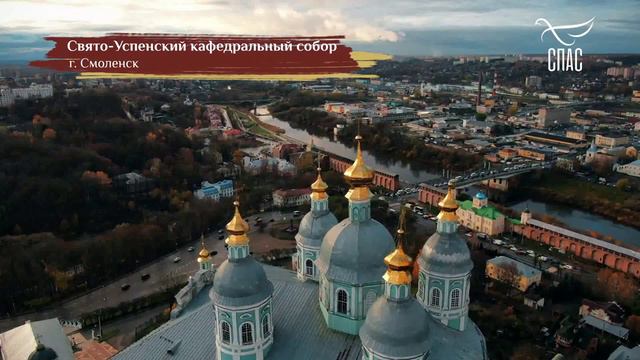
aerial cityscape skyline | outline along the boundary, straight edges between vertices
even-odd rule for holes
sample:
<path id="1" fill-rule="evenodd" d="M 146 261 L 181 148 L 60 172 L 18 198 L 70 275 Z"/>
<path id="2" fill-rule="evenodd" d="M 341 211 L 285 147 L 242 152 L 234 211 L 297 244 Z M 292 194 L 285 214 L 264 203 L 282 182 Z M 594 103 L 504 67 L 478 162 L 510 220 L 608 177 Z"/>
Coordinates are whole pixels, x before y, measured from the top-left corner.
<path id="1" fill-rule="evenodd" d="M 207 0 L 170 1 L 2 0 L 0 21 L 0 360 L 595 360 L 640 360 L 640 40 L 640 0 L 445 1 Z M 42 38 L 58 34 L 53 44 Z"/>

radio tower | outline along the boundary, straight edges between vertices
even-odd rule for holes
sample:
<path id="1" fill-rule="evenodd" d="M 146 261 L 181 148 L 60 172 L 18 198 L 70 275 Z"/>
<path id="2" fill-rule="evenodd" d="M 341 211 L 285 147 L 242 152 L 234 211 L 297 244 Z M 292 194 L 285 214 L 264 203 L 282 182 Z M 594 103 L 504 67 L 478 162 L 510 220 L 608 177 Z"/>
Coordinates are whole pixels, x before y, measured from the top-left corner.
<path id="1" fill-rule="evenodd" d="M 482 83 L 483 79 L 482 72 L 480 72 L 479 75 L 478 88 L 478 92 L 476 102 L 476 106 L 480 106 L 481 102 L 482 88 Z"/>

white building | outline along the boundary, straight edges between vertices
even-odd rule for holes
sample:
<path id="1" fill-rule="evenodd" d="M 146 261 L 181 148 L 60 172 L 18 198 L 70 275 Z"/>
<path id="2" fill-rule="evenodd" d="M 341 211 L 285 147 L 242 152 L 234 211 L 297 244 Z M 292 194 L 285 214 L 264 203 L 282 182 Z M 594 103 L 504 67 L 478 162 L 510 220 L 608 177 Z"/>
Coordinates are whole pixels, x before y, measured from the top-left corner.
<path id="1" fill-rule="evenodd" d="M 199 199 L 210 199 L 218 202 L 222 198 L 228 198 L 233 196 L 234 192 L 233 181 L 229 179 L 227 179 L 214 183 L 210 183 L 207 181 L 201 182 L 201 188 L 194 192 L 194 196 Z"/>
<path id="2" fill-rule="evenodd" d="M 630 176 L 636 177 L 640 177 L 640 160 L 636 160 L 626 165 L 621 165 L 615 164 L 614 166 L 614 170 L 620 173 L 626 174 Z"/>
<path id="3" fill-rule="evenodd" d="M 277 207 L 294 207 L 309 203 L 310 203 L 311 199 L 311 189 L 305 188 L 300 189 L 279 189 L 273 192 L 272 196 L 273 200 L 273 205 Z"/>
<path id="4" fill-rule="evenodd" d="M 1 358 L 9 360 L 44 359 L 74 359 L 73 351 L 70 342 L 57 318 L 38 321 L 28 321 L 24 324 L 0 334 L 0 344 Z"/>
<path id="5" fill-rule="evenodd" d="M 53 86 L 50 84 L 32 84 L 26 88 L 10 88 L 6 86 L 0 87 L 0 107 L 8 107 L 14 104 L 16 100 L 21 100 L 33 98 L 45 98 L 53 96 Z"/>

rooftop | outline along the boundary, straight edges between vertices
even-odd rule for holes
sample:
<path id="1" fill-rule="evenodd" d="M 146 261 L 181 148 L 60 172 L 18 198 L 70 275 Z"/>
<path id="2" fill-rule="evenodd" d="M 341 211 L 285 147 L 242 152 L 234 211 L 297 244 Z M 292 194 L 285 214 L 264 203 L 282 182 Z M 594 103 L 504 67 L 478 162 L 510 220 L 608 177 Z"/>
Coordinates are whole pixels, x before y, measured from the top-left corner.
<path id="1" fill-rule="evenodd" d="M 494 258 L 486 261 L 495 265 L 500 266 L 511 264 L 514 264 L 519 272 L 523 275 L 529 277 L 541 275 L 541 271 L 535 268 L 521 262 L 517 260 L 504 256 L 498 256 Z"/>
<path id="2" fill-rule="evenodd" d="M 362 358 L 360 338 L 333 331 L 326 326 L 318 305 L 318 284 L 310 282 L 300 282 L 292 271 L 263 264 L 267 276 L 274 286 L 273 314 L 275 343 L 266 359 L 291 359 L 302 360 L 325 359 L 358 360 Z M 214 359 L 216 350 L 214 321 L 214 311 L 205 288 L 198 293 L 196 297 L 179 317 L 164 324 L 145 337 L 136 342 L 113 357 L 114 360 L 135 359 L 173 360 Z M 471 322 L 464 332 L 459 332 L 438 323 L 431 331 L 433 342 L 430 358 L 458 360 L 486 359 L 486 347 L 479 329 Z M 167 352 L 171 347 L 175 350 L 172 356 Z"/>
<path id="3" fill-rule="evenodd" d="M 460 201 L 458 202 L 461 209 L 473 211 L 476 215 L 494 220 L 501 216 L 506 217 L 494 207 L 490 205 L 487 205 L 480 208 L 473 207 L 473 202 L 470 200 L 466 200 L 464 201 Z M 480 196 L 479 199 L 483 199 Z"/>

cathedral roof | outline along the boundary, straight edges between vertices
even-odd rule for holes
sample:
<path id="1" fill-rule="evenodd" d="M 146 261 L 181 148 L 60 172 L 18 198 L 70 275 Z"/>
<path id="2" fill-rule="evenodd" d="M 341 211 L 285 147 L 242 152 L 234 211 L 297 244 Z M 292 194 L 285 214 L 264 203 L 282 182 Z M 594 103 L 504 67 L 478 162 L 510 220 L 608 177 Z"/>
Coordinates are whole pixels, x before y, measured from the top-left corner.
<path id="1" fill-rule="evenodd" d="M 313 247 L 320 247 L 324 236 L 330 229 L 338 223 L 336 217 L 329 210 L 320 212 L 314 211 L 309 211 L 302 219 L 299 225 L 299 230 L 295 237 L 297 242 L 303 245 Z"/>
<path id="2" fill-rule="evenodd" d="M 217 270 L 214 276 L 214 284 L 210 294 L 211 299 L 217 304 L 224 306 L 234 306 L 232 307 L 244 306 L 258 303 L 270 296 L 273 291 L 273 286 L 266 276 L 263 267 L 251 256 L 238 259 L 229 259 L 223 262 Z"/>
<path id="3" fill-rule="evenodd" d="M 358 360 L 362 358 L 361 342 L 359 337 L 336 332 L 326 327 L 321 311 L 318 306 L 318 284 L 311 282 L 299 282 L 294 272 L 285 269 L 262 264 L 274 287 L 273 312 L 273 320 L 275 331 L 274 344 L 265 360 L 291 359 L 302 360 L 331 359 Z M 193 302 L 199 307 L 192 309 L 188 308 L 177 318 L 171 320 L 114 356 L 113 360 L 137 360 L 160 359 L 182 360 L 203 359 L 216 359 L 215 328 L 215 316 L 213 307 L 209 301 L 200 301 L 199 297 L 207 295 L 202 292 L 197 294 Z M 430 359 L 473 360 L 487 359 L 486 350 L 482 334 L 472 321 L 462 333 L 434 321 L 435 325 L 431 328 L 431 348 Z M 167 350 L 178 344 L 173 355 L 168 355 Z"/>
<path id="4" fill-rule="evenodd" d="M 442 233 L 436 232 L 427 240 L 420 253 L 418 260 L 420 268 L 425 270 L 442 274 L 459 274 L 468 273 L 473 267 L 473 263 L 471 259 L 469 250 L 465 240 L 457 232 L 451 233 Z"/>
<path id="5" fill-rule="evenodd" d="M 367 313 L 367 317 L 359 333 L 361 342 L 368 348 L 383 355 L 401 358 L 410 357 L 427 352 L 431 345 L 431 338 L 430 329 L 435 323 L 431 317 L 414 298 L 399 302 L 390 300 L 381 295 L 374 303 Z"/>
<path id="6" fill-rule="evenodd" d="M 350 218 L 346 218 L 329 230 L 323 239 L 319 257 L 315 264 L 321 272 L 329 279 L 351 284 L 360 284 L 382 282 L 381 276 L 386 272 L 386 267 L 383 261 L 386 256 L 394 250 L 394 241 L 388 230 L 376 220 L 372 219 L 361 222 L 352 222 Z"/>

